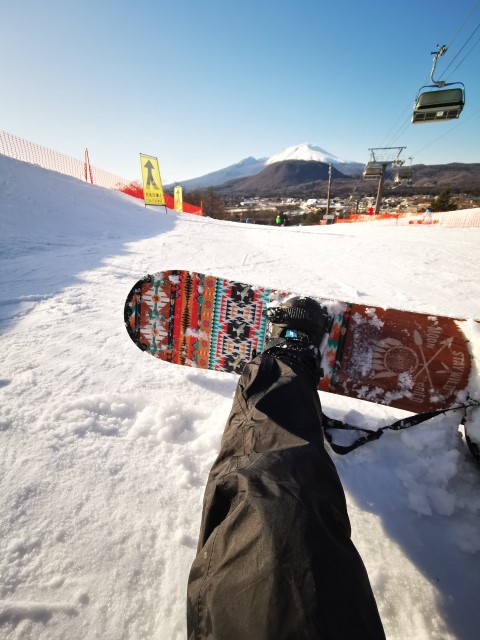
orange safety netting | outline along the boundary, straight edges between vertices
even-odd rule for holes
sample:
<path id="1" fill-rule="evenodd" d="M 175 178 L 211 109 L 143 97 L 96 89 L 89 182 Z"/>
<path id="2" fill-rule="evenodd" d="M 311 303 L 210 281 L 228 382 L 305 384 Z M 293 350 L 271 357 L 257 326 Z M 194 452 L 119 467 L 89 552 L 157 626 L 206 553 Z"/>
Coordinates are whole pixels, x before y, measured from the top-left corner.
<path id="1" fill-rule="evenodd" d="M 457 228 L 480 227 L 480 208 L 473 208 L 461 210 L 445 212 L 439 212 L 412 214 L 400 214 L 398 221 L 398 226 L 404 226 L 410 225 L 435 226 Z"/>
<path id="2" fill-rule="evenodd" d="M 139 184 L 135 182 L 132 182 L 120 188 L 119 190 L 129 195 L 143 200 L 144 196 L 143 187 Z M 202 216 L 203 214 L 202 207 L 184 202 L 183 203 L 183 212 L 189 213 Z M 174 209 L 174 197 L 164 192 L 165 206 L 170 209 Z"/>
<path id="3" fill-rule="evenodd" d="M 398 218 L 398 214 L 390 214 L 385 214 L 372 215 L 358 214 L 350 214 L 350 219 L 337 219 L 335 223 L 348 223 L 365 222 L 369 222 L 383 220 L 395 220 Z"/>
<path id="4" fill-rule="evenodd" d="M 84 161 L 65 155 L 4 131 L 0 130 L 0 153 L 9 157 L 41 166 L 46 169 L 51 170 L 110 189 L 118 190 L 143 199 L 143 190 L 141 186 L 114 174 L 90 165 L 87 153 Z M 182 211 L 198 215 L 203 215 L 201 207 L 184 202 Z M 166 207 L 174 210 L 173 198 L 165 193 Z"/>
<path id="5" fill-rule="evenodd" d="M 420 225 L 425 226 L 433 226 L 465 228 L 470 227 L 480 227 L 480 208 L 473 208 L 464 210 L 445 212 L 400 213 L 372 215 L 354 214 L 350 214 L 350 219 L 337 219 L 336 223 L 385 222 L 398 226 Z"/>

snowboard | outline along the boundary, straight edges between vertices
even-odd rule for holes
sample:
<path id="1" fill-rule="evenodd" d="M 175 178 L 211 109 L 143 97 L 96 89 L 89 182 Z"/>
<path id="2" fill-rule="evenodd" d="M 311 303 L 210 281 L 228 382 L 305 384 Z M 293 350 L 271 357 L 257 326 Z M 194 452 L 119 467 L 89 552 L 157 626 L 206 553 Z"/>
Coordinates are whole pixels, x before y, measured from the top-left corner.
<path id="1" fill-rule="evenodd" d="M 471 370 L 472 363 L 467 341 L 461 329 L 462 321 L 447 317 L 364 305 L 314 296 L 327 308 L 332 325 L 324 340 L 322 362 L 324 375 L 319 386 L 320 390 L 383 404 L 417 413 L 447 408 L 464 398 Z M 242 283 L 215 276 L 180 270 L 169 270 L 145 276 L 134 285 L 128 295 L 124 309 L 125 324 L 130 337 L 141 350 L 169 363 L 210 370 L 241 373 L 245 363 L 264 348 L 267 322 L 265 311 L 288 296 L 302 294 Z"/>

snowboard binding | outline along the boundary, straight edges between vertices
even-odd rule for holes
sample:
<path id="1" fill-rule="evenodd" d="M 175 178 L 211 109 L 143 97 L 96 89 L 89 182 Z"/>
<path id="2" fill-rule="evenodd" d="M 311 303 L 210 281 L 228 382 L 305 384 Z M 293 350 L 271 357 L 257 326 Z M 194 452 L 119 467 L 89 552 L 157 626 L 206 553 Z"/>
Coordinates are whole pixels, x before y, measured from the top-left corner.
<path id="1" fill-rule="evenodd" d="M 325 335 L 329 332 L 331 325 L 331 319 L 326 308 L 313 298 L 294 296 L 283 301 L 280 305 L 268 308 L 266 312 L 267 321 L 266 346 L 264 353 L 269 353 L 284 360 L 297 362 L 305 366 L 309 370 L 316 384 L 324 374 L 321 367 L 322 347 Z"/>
<path id="2" fill-rule="evenodd" d="M 267 322 L 267 342 L 276 338 L 283 338 L 287 340 L 295 340 L 306 346 L 310 345 L 316 348 L 320 349 L 325 334 L 329 332 L 331 325 L 331 319 L 326 308 L 313 298 L 294 296 L 287 299 L 277 306 L 268 308 L 266 312 Z"/>

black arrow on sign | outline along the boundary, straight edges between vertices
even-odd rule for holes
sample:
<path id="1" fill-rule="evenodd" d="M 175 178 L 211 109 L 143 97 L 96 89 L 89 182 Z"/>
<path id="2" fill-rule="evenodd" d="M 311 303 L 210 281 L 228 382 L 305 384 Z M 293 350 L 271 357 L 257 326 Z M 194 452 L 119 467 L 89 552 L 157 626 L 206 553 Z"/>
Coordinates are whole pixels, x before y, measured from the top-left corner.
<path id="1" fill-rule="evenodd" d="M 152 172 L 154 165 L 153 166 L 149 159 L 145 164 L 144 167 L 148 170 L 146 187 L 150 187 L 156 189 L 158 189 L 153 177 Z"/>

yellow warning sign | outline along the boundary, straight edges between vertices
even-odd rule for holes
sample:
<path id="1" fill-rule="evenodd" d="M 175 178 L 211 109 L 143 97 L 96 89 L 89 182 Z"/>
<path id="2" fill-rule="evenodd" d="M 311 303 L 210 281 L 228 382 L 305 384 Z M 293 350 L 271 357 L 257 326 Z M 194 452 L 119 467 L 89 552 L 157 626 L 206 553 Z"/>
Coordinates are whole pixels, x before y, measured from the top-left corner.
<path id="1" fill-rule="evenodd" d="M 175 186 L 174 189 L 174 209 L 178 212 L 182 212 L 183 210 L 183 197 L 182 186 Z"/>
<path id="2" fill-rule="evenodd" d="M 154 205 L 165 205 L 165 200 L 158 162 L 158 158 L 141 154 L 140 157 L 145 204 Z"/>

